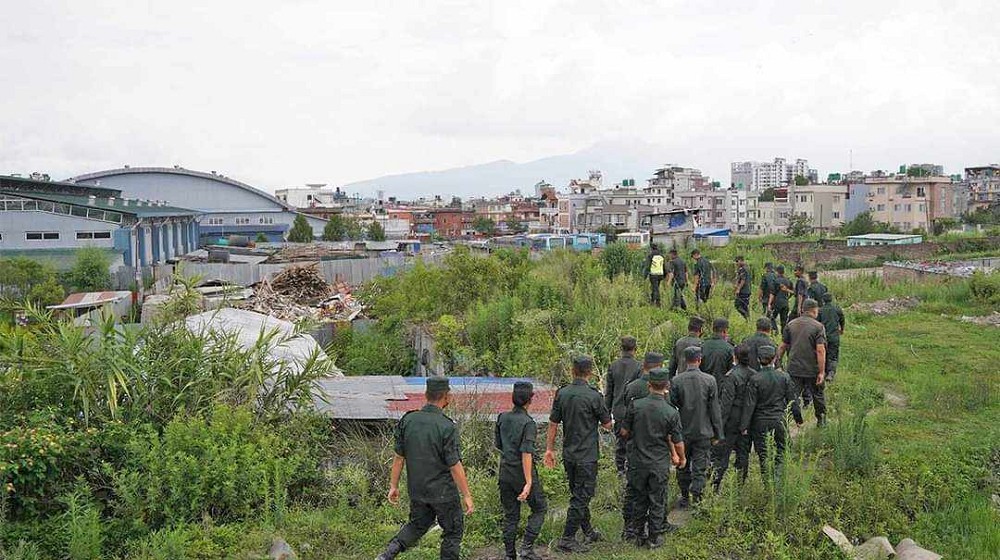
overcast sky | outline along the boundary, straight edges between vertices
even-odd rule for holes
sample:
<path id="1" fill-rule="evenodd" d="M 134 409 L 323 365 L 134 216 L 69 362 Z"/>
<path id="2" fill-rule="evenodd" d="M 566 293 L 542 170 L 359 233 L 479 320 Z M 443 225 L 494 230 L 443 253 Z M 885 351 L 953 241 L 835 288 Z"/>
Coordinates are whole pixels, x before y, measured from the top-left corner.
<path id="1" fill-rule="evenodd" d="M 824 174 L 847 169 L 851 149 L 856 169 L 892 168 L 904 162 L 936 162 L 957 173 L 964 167 L 1000 161 L 1000 2 L 900 0 L 790 1 L 479 1 L 127 1 L 33 0 L 4 2 L 0 52 L 0 173 L 45 171 L 58 178 L 121 165 L 174 165 L 220 172 L 265 188 L 314 182 L 337 184 L 393 173 L 438 169 L 504 159 L 523 161 L 579 150 L 597 142 L 653 144 L 666 162 L 696 166 L 726 184 L 731 160 L 807 157 Z"/>

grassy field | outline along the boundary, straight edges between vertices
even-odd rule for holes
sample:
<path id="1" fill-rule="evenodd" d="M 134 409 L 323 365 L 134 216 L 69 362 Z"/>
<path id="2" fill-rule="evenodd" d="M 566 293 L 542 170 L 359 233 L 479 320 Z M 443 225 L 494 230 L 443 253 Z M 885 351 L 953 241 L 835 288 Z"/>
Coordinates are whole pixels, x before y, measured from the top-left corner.
<path id="1" fill-rule="evenodd" d="M 998 307 L 974 293 L 969 283 L 885 285 L 874 277 L 828 282 L 842 306 L 905 295 L 920 298 L 918 307 L 897 315 L 879 316 L 849 311 L 837 380 L 828 388 L 831 424 L 819 430 L 808 413 L 806 427 L 793 441 L 781 484 L 765 485 L 752 456 L 750 481 L 740 489 L 731 475 L 721 494 L 707 498 L 688 523 L 654 553 L 620 544 L 622 489 L 612 466 L 610 441 L 605 443 L 593 511 L 596 524 L 609 540 L 581 559 L 647 558 L 824 560 L 844 557 L 820 532 L 827 523 L 858 541 L 884 534 L 894 543 L 908 536 L 950 558 L 981 560 L 1000 557 L 1000 512 L 991 497 L 1000 493 L 1000 364 L 999 330 L 960 322 L 958 316 L 988 313 Z M 297 422 L 258 419 L 242 424 L 224 409 L 221 414 L 238 430 L 219 423 L 212 402 L 228 390 L 198 362 L 238 379 L 244 369 L 261 369 L 251 354 L 236 361 L 208 351 L 199 341 L 144 334 L 142 347 L 149 361 L 137 362 L 129 344 L 111 344 L 94 357 L 76 344 L 83 339 L 62 333 L 53 336 L 75 367 L 91 367 L 111 356 L 127 371 L 161 366 L 163 377 L 182 367 L 198 384 L 165 383 L 139 404 L 134 387 L 123 419 L 94 419 L 94 437 L 69 426 L 61 431 L 40 420 L 39 425 L 70 442 L 94 440 L 102 451 L 82 473 L 66 462 L 53 488 L 71 491 L 55 500 L 39 497 L 36 516 L 19 513 L 0 491 L 0 560 L 128 558 L 138 560 L 262 558 L 276 535 L 287 540 L 303 560 L 373 558 L 406 518 L 407 510 L 385 503 L 391 449 L 388 430 L 355 431 L 304 418 Z M 600 370 L 612 359 L 618 334 L 637 334 L 643 350 L 670 347 L 687 315 L 646 305 L 646 285 L 638 277 L 609 274 L 610 261 L 559 253 L 536 263 L 508 256 L 485 259 L 457 257 L 441 270 L 419 268 L 401 279 L 370 287 L 381 329 L 332 349 L 346 369 L 400 367 L 406 353 L 401 340 L 404 318 L 419 317 L 432 327 L 460 367 L 491 368 L 506 374 L 527 374 L 560 382 L 567 356 L 582 351 L 595 355 Z M 462 558 L 495 559 L 500 521 L 490 423 L 469 420 L 461 425 L 463 453 L 478 511 L 467 519 Z M 568 493 L 562 470 L 541 470 L 551 509 L 540 540 L 553 541 L 563 526 Z M 702 313 L 706 317 L 729 316 L 734 337 L 742 340 L 752 329 L 731 310 L 732 285 L 723 281 Z M 189 483 L 192 476 L 238 486 L 248 479 L 262 485 L 253 496 L 220 496 L 214 510 L 203 506 L 205 488 Z M 775 256 L 751 244 L 710 251 L 727 278 L 734 254 L 745 254 L 755 270 Z M 131 480 L 159 480 L 173 510 L 146 503 Z M 156 440 L 188 461 L 203 449 L 214 449 L 215 463 L 181 462 L 137 445 Z M 3 355 L 25 356 L 34 341 L 16 333 L 0 339 Z M 432 532 L 402 559 L 437 559 L 438 533 Z M 62 387 L 64 414 L 76 418 L 75 392 L 58 374 L 39 388 Z M 267 463 L 257 479 L 226 469 L 228 452 L 250 465 Z M 291 484 L 279 484 L 278 475 L 287 456 L 300 464 Z M 161 411 L 186 394 L 189 411 L 174 417 Z M 28 392 L 11 402 L 36 404 L 43 394 Z M 635 255 L 621 255 L 620 270 L 634 266 Z M 321 470 L 309 467 L 314 459 L 327 466 Z M 670 501 L 678 496 L 672 476 Z M 160 472 L 163 462 L 178 471 Z"/>

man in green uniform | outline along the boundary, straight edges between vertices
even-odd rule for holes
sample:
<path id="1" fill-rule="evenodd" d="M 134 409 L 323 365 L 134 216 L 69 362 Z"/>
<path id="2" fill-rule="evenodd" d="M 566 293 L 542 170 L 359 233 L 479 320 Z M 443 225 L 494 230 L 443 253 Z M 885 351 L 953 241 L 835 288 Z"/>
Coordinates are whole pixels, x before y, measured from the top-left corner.
<path id="1" fill-rule="evenodd" d="M 805 273 L 802 265 L 796 265 L 794 269 L 794 275 L 796 279 L 794 287 L 794 304 L 790 318 L 791 319 L 797 318 L 801 313 L 803 301 L 807 298 L 808 284 L 804 277 Z"/>
<path id="2" fill-rule="evenodd" d="M 701 348 L 692 346 L 685 349 L 684 353 L 687 369 L 671 381 L 670 400 L 680 413 L 685 444 L 686 464 L 678 473 L 678 481 L 681 493 L 679 507 L 687 507 L 692 501 L 696 503 L 701 499 L 706 484 L 712 446 L 724 438 L 717 384 L 714 378 L 698 369 L 702 358 Z"/>
<path id="3" fill-rule="evenodd" d="M 756 332 L 744 340 L 742 344 L 747 346 L 749 353 L 748 365 L 753 370 L 758 363 L 758 350 L 762 345 L 775 346 L 775 342 L 771 337 L 771 322 L 766 318 L 759 318 L 756 323 Z"/>
<path id="4" fill-rule="evenodd" d="M 701 317 L 695 316 L 689 319 L 688 326 L 688 334 L 680 338 L 675 342 L 669 363 L 668 371 L 672 377 L 676 375 L 679 370 L 683 369 L 684 361 L 683 352 L 686 347 L 695 346 L 701 347 L 702 343 L 701 336 L 704 325 L 704 321 Z"/>
<path id="5" fill-rule="evenodd" d="M 626 453 L 626 440 L 620 436 L 618 428 L 625 415 L 628 402 L 624 400 L 626 386 L 632 381 L 639 377 L 642 366 L 635 358 L 635 353 L 637 342 L 635 338 L 630 336 L 625 336 L 620 340 L 621 350 L 621 357 L 610 365 L 605 380 L 605 405 L 611 412 L 615 426 L 614 430 L 616 435 L 615 461 L 619 475 L 625 475 Z"/>
<path id="6" fill-rule="evenodd" d="M 669 271 L 671 279 L 671 283 L 673 292 L 671 308 L 679 307 L 686 311 L 686 305 L 683 292 L 685 290 L 687 282 L 687 266 L 684 260 L 680 257 L 675 249 L 671 249 L 669 253 L 670 255 Z"/>
<path id="7" fill-rule="evenodd" d="M 772 330 L 779 330 L 783 331 L 788 320 L 789 314 L 789 296 L 795 294 L 791 281 L 784 276 L 785 270 L 783 265 L 776 266 L 776 275 L 769 305 L 772 311 Z"/>
<path id="8" fill-rule="evenodd" d="M 782 335 L 783 343 L 778 347 L 776 363 L 780 364 L 782 356 L 787 352 L 789 357 L 787 370 L 789 375 L 796 385 L 797 394 L 810 396 L 815 408 L 815 415 L 819 426 L 824 425 L 826 411 L 824 389 L 826 358 L 826 329 L 816 318 L 818 314 L 818 303 L 814 300 L 808 297 L 803 303 L 803 314 L 790 322 Z"/>
<path id="9" fill-rule="evenodd" d="M 807 297 L 815 300 L 819 303 L 823 303 L 823 295 L 827 293 L 828 289 L 825 285 L 818 281 L 818 274 L 815 270 L 808 273 L 809 281 L 809 285 L 806 292 Z"/>
<path id="10" fill-rule="evenodd" d="M 663 543 L 662 534 L 671 529 L 666 522 L 666 508 L 669 467 L 671 463 L 681 468 L 684 463 L 684 446 L 680 415 L 666 400 L 669 374 L 665 368 L 656 368 L 649 372 L 648 395 L 629 404 L 622 430 L 624 435 L 629 439 L 629 454 L 626 499 L 626 541 L 635 540 L 640 547 L 646 541 L 652 549 L 661 547 Z"/>
<path id="11" fill-rule="evenodd" d="M 436 520 L 442 531 L 440 554 L 441 560 L 458 560 L 464 528 L 463 506 L 458 495 L 464 496 L 464 515 L 473 514 L 474 506 L 461 460 L 458 431 L 453 421 L 442 413 L 450 401 L 449 378 L 442 376 L 427 378 L 425 395 L 427 404 L 418 411 L 410 411 L 402 417 L 395 430 L 394 460 L 391 468 L 390 487 L 387 498 L 390 503 L 397 504 L 399 500 L 398 482 L 405 464 L 410 503 L 409 520 L 394 537 L 377 560 L 392 560 L 401 552 L 413 546 L 430 528 Z"/>
<path id="12" fill-rule="evenodd" d="M 644 267 L 644 276 L 649 279 L 651 288 L 650 297 L 650 302 L 657 307 L 661 306 L 660 283 L 664 279 L 666 268 L 666 262 L 657 244 L 652 244 L 650 254 L 647 258 Z"/>
<path id="13" fill-rule="evenodd" d="M 725 318 L 714 319 L 712 328 L 713 334 L 702 343 L 702 360 L 700 366 L 701 371 L 712 375 L 718 384 L 733 366 L 734 354 L 734 349 L 728 338 L 729 321 Z"/>
<path id="14" fill-rule="evenodd" d="M 750 275 L 743 256 L 737 256 L 735 260 L 737 268 L 736 273 L 735 296 L 735 300 L 734 304 L 736 309 L 745 319 L 749 319 L 749 304 L 751 292 L 750 284 L 751 280 Z"/>
<path id="15" fill-rule="evenodd" d="M 630 382 L 626 387 L 623 399 L 627 411 L 628 405 L 635 400 L 646 397 L 649 393 L 649 374 L 653 369 L 662 368 L 664 358 L 662 354 L 655 352 L 647 352 L 644 358 L 640 375 L 638 378 Z M 626 496 L 626 500 L 623 509 L 623 539 L 628 541 L 627 529 L 628 531 L 630 517 L 629 512 L 631 505 Z M 616 434 L 624 438 L 620 431 Z"/>
<path id="16" fill-rule="evenodd" d="M 798 425 L 802 426 L 802 417 L 797 398 L 795 386 L 787 374 L 772 367 L 776 351 L 773 346 L 764 346 L 758 350 L 760 369 L 750 376 L 747 386 L 747 401 L 742 412 L 740 426 L 742 434 L 751 436 L 753 445 L 759 457 L 762 475 L 766 481 L 772 478 L 766 475 L 768 468 L 768 457 L 767 442 L 768 436 L 772 434 L 776 449 L 774 461 L 776 470 L 775 474 L 780 473 L 780 467 L 783 463 L 787 436 L 785 425 L 785 415 L 789 404 L 791 404 L 793 416 Z"/>
<path id="17" fill-rule="evenodd" d="M 664 359 L 663 355 L 657 352 L 648 352 L 645 356 L 639 377 L 631 382 L 627 385 L 623 399 L 625 405 L 627 410 L 628 404 L 637 399 L 642 398 L 648 395 L 648 386 L 649 372 L 653 369 L 662 367 Z"/>
<path id="18" fill-rule="evenodd" d="M 554 448 L 559 425 L 563 423 L 563 463 L 571 495 L 564 532 L 556 547 L 561 552 L 585 552 L 588 544 L 599 541 L 603 537 L 592 527 L 589 506 L 596 488 L 597 466 L 599 455 L 598 426 L 610 431 L 612 426 L 610 414 L 601 393 L 589 385 L 588 380 L 594 371 L 591 357 L 581 356 L 573 360 L 573 382 L 557 391 L 550 414 L 544 462 L 547 467 L 554 468 L 556 464 Z M 576 539 L 577 531 L 582 531 L 585 541 L 581 544 Z"/>
<path id="19" fill-rule="evenodd" d="M 714 268 L 709 260 L 701 255 L 700 250 L 695 249 L 691 252 L 691 256 L 694 261 L 694 280 L 696 296 L 696 305 L 707 302 L 716 280 Z"/>
<path id="20" fill-rule="evenodd" d="M 736 455 L 735 465 L 742 483 L 747 478 L 750 444 L 750 437 L 742 434 L 741 425 L 743 410 L 745 404 L 747 383 L 754 371 L 750 366 L 750 346 L 745 343 L 736 348 L 735 353 L 737 364 L 719 381 L 720 405 L 725 435 L 725 439 L 713 448 L 714 489 L 718 492 L 729 466 L 731 454 L 735 451 Z"/>
<path id="21" fill-rule="evenodd" d="M 775 287 L 776 276 L 772 262 L 765 262 L 765 271 L 761 278 L 759 289 L 759 300 L 761 304 L 762 313 L 773 321 L 773 310 L 771 306 L 771 300 Z"/>
<path id="22" fill-rule="evenodd" d="M 534 543 L 542 527 L 547 509 L 547 503 L 535 465 L 534 457 L 537 431 L 536 423 L 527 411 L 527 406 L 532 402 L 533 388 L 531 382 L 515 382 L 512 393 L 513 409 L 499 415 L 495 428 L 495 447 L 501 451 L 498 480 L 501 504 L 504 510 L 503 538 L 507 560 L 541 560 L 534 550 Z M 519 556 L 516 550 L 516 536 L 521 514 L 521 502 L 526 502 L 532 512 L 527 521 Z"/>
<path id="23" fill-rule="evenodd" d="M 844 331 L 845 323 L 845 317 L 841 308 L 834 302 L 832 293 L 826 292 L 823 296 L 823 305 L 819 313 L 819 320 L 825 327 L 827 340 L 826 355 L 826 382 L 832 382 L 836 374 L 839 358 L 840 338 Z"/>

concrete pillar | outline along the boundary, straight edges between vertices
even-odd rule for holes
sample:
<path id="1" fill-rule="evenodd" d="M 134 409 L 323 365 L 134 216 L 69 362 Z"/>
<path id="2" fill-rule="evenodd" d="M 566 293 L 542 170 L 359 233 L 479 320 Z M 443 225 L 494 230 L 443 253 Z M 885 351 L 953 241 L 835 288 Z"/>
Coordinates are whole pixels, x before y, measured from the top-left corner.
<path id="1" fill-rule="evenodd" d="M 144 226 L 140 228 L 140 233 L 141 237 L 140 242 L 142 247 L 140 259 L 140 266 L 147 266 L 153 262 L 153 243 L 152 230 L 151 226 Z"/>
<path id="2" fill-rule="evenodd" d="M 174 223 L 167 221 L 162 226 L 163 236 L 165 241 L 164 246 L 165 248 L 162 261 L 166 261 L 171 258 L 173 258 L 176 253 L 176 247 L 174 243 L 174 234 L 173 236 Z"/>

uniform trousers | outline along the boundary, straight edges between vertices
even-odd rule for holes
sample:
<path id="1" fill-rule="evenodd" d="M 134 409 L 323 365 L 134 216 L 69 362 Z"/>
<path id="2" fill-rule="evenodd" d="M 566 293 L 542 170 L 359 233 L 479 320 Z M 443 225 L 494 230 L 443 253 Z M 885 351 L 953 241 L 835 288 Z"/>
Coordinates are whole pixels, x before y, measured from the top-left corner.
<path id="1" fill-rule="evenodd" d="M 399 542 L 404 550 L 409 549 L 421 539 L 436 521 L 442 530 L 442 535 L 440 549 L 440 559 L 445 560 L 459 560 L 461 542 L 464 531 L 464 514 L 460 500 L 434 503 L 411 501 L 408 523 L 403 526 L 394 538 Z"/>
<path id="2" fill-rule="evenodd" d="M 523 481 L 509 480 L 499 480 L 499 488 L 501 504 L 504 510 L 504 518 L 502 532 L 504 544 L 508 554 L 514 552 L 518 527 L 521 516 L 521 502 L 517 499 L 523 488 Z M 531 546 L 541 531 L 547 509 L 547 502 L 539 479 L 536 474 L 526 501 L 531 512 L 526 523 L 523 541 L 525 546 Z"/>
<path id="3" fill-rule="evenodd" d="M 685 439 L 685 448 L 686 462 L 685 467 L 677 471 L 677 479 L 681 494 L 685 498 L 692 494 L 698 500 L 703 493 L 707 482 L 707 472 L 709 468 L 711 456 L 711 443 L 709 439 L 689 440 Z"/>
<path id="4" fill-rule="evenodd" d="M 579 463 L 564 461 L 564 465 L 570 492 L 570 498 L 563 538 L 574 539 L 578 529 L 587 535 L 593 533 L 589 505 L 595 493 L 597 474 L 597 462 Z"/>
<path id="5" fill-rule="evenodd" d="M 640 537 L 647 536 L 652 538 L 664 532 L 664 525 L 666 518 L 666 508 L 669 466 L 665 465 L 653 468 L 630 465 L 627 475 L 626 500 L 626 536 L 631 537 Z"/>

